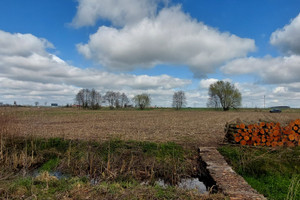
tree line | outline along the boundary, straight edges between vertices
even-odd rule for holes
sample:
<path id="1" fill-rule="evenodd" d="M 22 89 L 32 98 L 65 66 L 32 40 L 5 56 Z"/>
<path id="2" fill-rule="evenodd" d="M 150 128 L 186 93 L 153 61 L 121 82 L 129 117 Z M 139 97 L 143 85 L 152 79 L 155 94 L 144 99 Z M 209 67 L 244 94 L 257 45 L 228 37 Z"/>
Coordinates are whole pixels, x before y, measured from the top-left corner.
<path id="1" fill-rule="evenodd" d="M 101 103 L 107 103 L 111 109 L 118 108 L 122 108 L 133 107 L 131 104 L 131 100 L 135 105 L 135 106 L 142 110 L 150 106 L 151 104 L 151 98 L 149 94 L 144 93 L 136 95 L 130 100 L 125 93 L 116 92 L 112 91 L 108 91 L 102 96 L 99 92 L 94 89 L 81 89 L 76 95 L 75 100 L 76 104 L 83 108 L 90 109 L 97 109 L 101 108 Z M 224 81 L 218 81 L 210 85 L 208 93 L 209 96 L 207 104 L 207 107 L 218 108 L 222 108 L 225 112 L 231 108 L 237 108 L 241 105 L 241 101 L 242 97 L 240 92 L 232 83 Z M 177 91 L 173 93 L 172 103 L 172 107 L 178 110 L 186 106 L 186 97 L 184 91 Z"/>
<path id="2" fill-rule="evenodd" d="M 75 99 L 75 103 L 79 106 L 86 109 L 97 109 L 101 108 L 101 104 L 103 103 L 107 103 L 110 109 L 119 108 L 123 108 L 132 107 L 131 102 L 132 101 L 135 105 L 137 107 L 141 109 L 142 110 L 150 106 L 151 104 L 151 98 L 149 94 L 144 93 L 136 95 L 130 100 L 125 93 L 116 92 L 112 91 L 108 91 L 102 96 L 99 92 L 94 89 L 82 89 L 76 94 Z M 185 106 L 186 104 L 186 99 L 185 94 L 183 91 L 179 91 L 174 93 L 172 106 L 177 109 L 179 109 Z"/>
<path id="3" fill-rule="evenodd" d="M 83 108 L 98 109 L 100 108 L 103 102 L 107 102 L 110 108 L 123 108 L 128 106 L 129 102 L 129 100 L 126 94 L 112 91 L 107 91 L 105 95 L 102 96 L 99 92 L 94 89 L 81 89 L 76 95 L 75 100 L 76 104 Z"/>

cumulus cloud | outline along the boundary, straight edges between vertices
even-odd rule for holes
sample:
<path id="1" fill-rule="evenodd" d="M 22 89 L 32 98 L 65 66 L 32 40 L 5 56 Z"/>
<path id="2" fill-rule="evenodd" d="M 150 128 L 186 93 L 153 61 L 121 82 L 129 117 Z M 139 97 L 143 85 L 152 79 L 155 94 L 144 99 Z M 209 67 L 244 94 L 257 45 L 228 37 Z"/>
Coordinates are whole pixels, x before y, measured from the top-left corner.
<path id="1" fill-rule="evenodd" d="M 263 58 L 252 58 L 254 57 L 247 58 L 237 59 L 224 65 L 221 69 L 224 73 L 234 75 L 247 74 L 251 74 L 259 78 L 259 82 L 263 84 L 251 83 L 237 83 L 238 88 L 241 92 L 243 97 L 243 107 L 264 107 L 264 95 L 266 99 L 266 107 L 276 106 L 283 105 L 287 105 L 293 107 L 299 107 L 298 103 L 300 98 L 300 82 L 299 78 L 300 74 L 300 56 L 294 55 L 286 57 L 273 57 L 267 56 Z"/>
<path id="2" fill-rule="evenodd" d="M 300 56 L 296 55 L 292 55 L 285 57 L 273 57 L 267 56 L 263 58 L 256 58 L 252 57 L 246 58 L 242 58 L 234 60 L 221 67 L 221 71 L 227 74 L 232 74 L 236 75 L 243 74 L 252 74 L 260 77 L 262 82 L 272 84 L 281 84 L 288 83 L 299 82 L 300 70 L 299 65 L 300 67 Z"/>
<path id="3" fill-rule="evenodd" d="M 219 81 L 219 79 L 211 78 L 207 79 L 201 79 L 199 83 L 199 87 L 203 89 L 209 89 L 210 85 L 218 81 Z M 231 83 L 232 81 L 231 79 L 227 78 L 222 80 L 225 81 L 226 81 Z"/>
<path id="4" fill-rule="evenodd" d="M 286 25 L 281 29 L 279 29 L 272 33 L 270 40 L 270 43 L 275 46 L 276 46 L 285 53 L 290 54 L 295 54 L 299 55 L 300 53 L 300 14 L 289 23 L 291 24 Z"/>
<path id="5" fill-rule="evenodd" d="M 300 78 L 299 80 L 300 72 L 300 31 L 300 14 L 288 24 L 281 29 L 279 29 L 272 33 L 270 40 L 271 44 L 279 48 L 287 56 L 277 56 L 279 57 L 266 56 L 262 58 L 249 57 L 245 58 L 239 58 L 228 62 L 220 68 L 223 73 L 233 75 L 250 74 L 258 78 L 259 82 L 263 85 L 252 84 L 252 86 L 248 84 L 251 89 L 247 92 L 245 85 L 244 86 L 243 95 L 248 99 L 254 98 L 256 96 L 260 97 L 260 103 L 262 100 L 261 98 L 264 94 L 270 102 L 269 103 L 273 105 L 279 104 L 288 105 L 299 107 L 297 103 L 297 98 L 299 101 L 300 95 Z"/>
<path id="6" fill-rule="evenodd" d="M 131 25 L 127 25 L 121 29 L 117 29 L 112 27 L 101 26 L 96 33 L 91 35 L 87 44 L 77 44 L 78 51 L 84 55 L 87 59 L 92 59 L 109 69 L 126 71 L 133 70 L 137 68 L 150 68 L 159 64 L 188 65 L 197 77 L 201 77 L 213 72 L 221 64 L 226 61 L 234 58 L 246 56 L 248 52 L 256 50 L 254 40 L 242 38 L 228 33 L 222 33 L 215 29 L 193 19 L 182 11 L 180 7 L 176 6 L 177 7 L 163 8 L 155 18 L 145 18 L 138 23 Z"/>
<path id="7" fill-rule="evenodd" d="M 72 22 L 72 25 L 76 27 L 88 26 L 95 25 L 96 21 L 99 19 L 109 20 L 111 22 L 115 25 L 120 26 L 127 24 L 133 24 L 146 17 L 154 17 L 157 11 L 157 7 L 159 3 L 166 3 L 168 0 L 78 0 L 79 6 L 78 4 L 77 13 Z"/>
<path id="8" fill-rule="evenodd" d="M 26 56 L 31 55 L 32 52 L 38 52 L 41 54 L 45 55 L 46 53 L 45 49 L 48 48 L 54 48 L 53 44 L 52 44 L 45 39 L 41 38 L 37 38 L 31 34 L 23 34 L 17 33 L 13 34 L 5 32 L 1 30 L 0 31 L 0 53 L 1 55 L 14 56 Z"/>
<path id="9" fill-rule="evenodd" d="M 29 34 L 12 34 L 4 31 L 0 31 L 0 65 L 0 85 L 3 87 L 0 92 L 1 96 L 0 102 L 6 99 L 13 99 L 17 97 L 24 99 L 30 99 L 34 98 L 39 99 L 54 98 L 58 99 L 67 98 L 67 101 L 72 101 L 76 92 L 81 88 L 94 88 L 104 92 L 107 90 L 126 91 L 130 93 L 134 93 L 138 91 L 155 91 L 153 90 L 164 91 L 162 94 L 169 90 L 183 87 L 191 83 L 191 81 L 172 77 L 167 75 L 152 76 L 144 75 L 118 74 L 88 68 L 83 69 L 70 65 L 55 55 L 48 53 L 46 49 L 53 46 L 45 39 L 41 39 Z"/>
<path id="10" fill-rule="evenodd" d="M 70 65 L 57 56 L 52 54 L 47 51 L 48 46 L 54 48 L 47 40 L 39 38 L 29 34 L 16 34 L 0 31 L 0 40 L 2 45 L 0 45 L 0 85 L 2 86 L 0 92 L 0 102 L 9 103 L 16 101 L 18 103 L 33 104 L 36 100 L 42 105 L 46 102 L 51 103 L 55 102 L 60 104 L 73 103 L 75 94 L 82 88 L 94 88 L 103 93 L 109 90 L 124 92 L 130 97 L 143 92 L 150 94 L 153 100 L 152 105 L 163 106 L 171 106 L 173 93 L 178 89 L 185 88 L 191 84 L 190 80 L 181 79 L 165 75 L 153 76 L 145 75 L 117 74 L 89 68 L 83 69 Z M 286 102 L 287 105 L 296 106 L 298 102 L 296 99 L 300 97 L 299 84 L 290 83 L 280 84 L 270 89 L 266 86 L 260 86 L 253 84 L 237 84 L 243 95 L 243 105 L 263 105 L 262 96 L 266 95 L 268 105 L 279 105 L 275 102 Z M 203 79 L 199 83 L 199 88 L 195 89 L 186 90 L 187 102 L 187 106 L 206 106 L 208 96 L 206 91 L 209 85 L 218 79 Z M 3 45 L 5 41 L 7 45 Z"/>
<path id="11" fill-rule="evenodd" d="M 202 79 L 199 84 L 200 88 L 207 89 L 208 89 L 210 85 L 218 81 L 218 79 L 211 78 L 209 79 Z"/>

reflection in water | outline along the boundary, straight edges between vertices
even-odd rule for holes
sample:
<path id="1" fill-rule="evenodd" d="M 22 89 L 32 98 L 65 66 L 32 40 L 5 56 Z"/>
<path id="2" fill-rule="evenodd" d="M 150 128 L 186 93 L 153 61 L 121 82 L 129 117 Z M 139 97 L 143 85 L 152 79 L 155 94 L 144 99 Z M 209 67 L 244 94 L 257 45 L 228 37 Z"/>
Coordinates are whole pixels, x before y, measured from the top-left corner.
<path id="1" fill-rule="evenodd" d="M 179 188 L 188 189 L 195 189 L 201 193 L 207 193 L 207 189 L 203 182 L 199 181 L 199 179 L 197 178 L 190 178 L 188 179 L 182 179 L 178 185 Z"/>
<path id="2" fill-rule="evenodd" d="M 50 171 L 49 174 L 51 176 L 53 176 L 57 178 L 58 179 L 66 178 L 70 177 L 66 175 L 59 171 Z M 42 173 L 38 170 L 34 170 L 31 174 L 31 176 L 36 177 L 40 175 Z"/>
<path id="3" fill-rule="evenodd" d="M 186 179 L 180 179 L 182 180 L 178 183 L 178 187 L 183 189 L 192 190 L 194 189 L 198 191 L 198 192 L 203 194 L 208 192 L 206 187 L 203 182 L 199 181 L 199 179 L 197 178 L 188 178 Z M 164 180 L 158 179 L 160 180 L 156 181 L 156 184 L 164 188 L 165 188 L 169 185 L 164 182 Z"/>
<path id="4" fill-rule="evenodd" d="M 199 179 L 197 178 L 187 178 L 185 179 L 181 179 L 177 186 L 180 188 L 188 190 L 196 190 L 200 193 L 203 194 L 208 193 L 207 189 L 203 182 L 199 181 Z M 53 176 L 59 179 L 65 178 L 69 177 L 59 171 L 52 171 L 48 173 L 50 174 L 48 175 Z M 154 183 L 164 188 L 169 187 L 167 186 L 171 186 L 163 181 L 165 180 L 159 179 Z M 96 179 L 94 178 L 90 180 L 90 182 L 92 185 L 96 185 L 100 183 L 99 179 Z M 40 173 L 38 170 L 34 170 L 32 174 L 33 177 L 37 177 Z M 148 185 L 147 181 L 140 184 L 143 185 Z"/>

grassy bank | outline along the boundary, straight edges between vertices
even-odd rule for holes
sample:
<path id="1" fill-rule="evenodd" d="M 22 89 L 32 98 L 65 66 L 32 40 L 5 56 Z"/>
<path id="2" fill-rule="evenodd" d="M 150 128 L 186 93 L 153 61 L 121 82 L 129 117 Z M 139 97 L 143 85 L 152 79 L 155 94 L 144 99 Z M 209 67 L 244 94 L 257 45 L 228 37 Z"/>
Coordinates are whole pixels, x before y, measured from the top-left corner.
<path id="1" fill-rule="evenodd" d="M 265 148 L 255 148 L 235 146 L 224 146 L 219 148 L 220 152 L 233 167 L 236 172 L 243 176 L 248 183 L 259 192 L 265 195 L 268 199 L 281 200 L 286 200 L 284 199 L 293 200 L 300 199 L 300 147 L 290 148 L 279 148 L 275 149 Z"/>

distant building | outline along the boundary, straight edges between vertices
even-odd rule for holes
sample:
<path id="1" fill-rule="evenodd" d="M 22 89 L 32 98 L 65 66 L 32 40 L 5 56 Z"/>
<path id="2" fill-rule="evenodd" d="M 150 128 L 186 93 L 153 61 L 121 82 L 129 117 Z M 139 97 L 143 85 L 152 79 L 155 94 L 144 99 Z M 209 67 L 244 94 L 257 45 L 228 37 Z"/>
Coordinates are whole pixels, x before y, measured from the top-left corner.
<path id="1" fill-rule="evenodd" d="M 51 107 L 58 107 L 58 104 L 56 103 L 51 103 Z"/>

